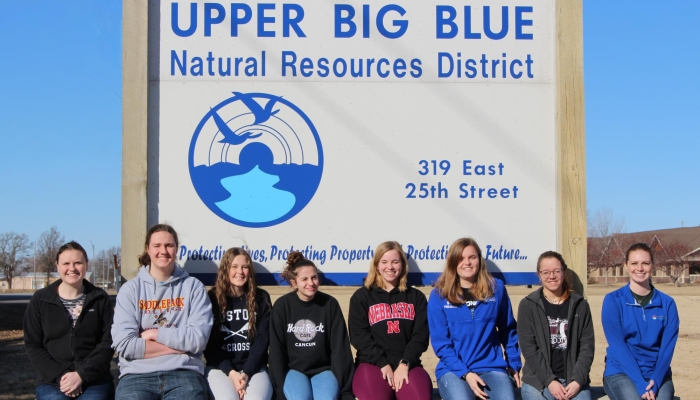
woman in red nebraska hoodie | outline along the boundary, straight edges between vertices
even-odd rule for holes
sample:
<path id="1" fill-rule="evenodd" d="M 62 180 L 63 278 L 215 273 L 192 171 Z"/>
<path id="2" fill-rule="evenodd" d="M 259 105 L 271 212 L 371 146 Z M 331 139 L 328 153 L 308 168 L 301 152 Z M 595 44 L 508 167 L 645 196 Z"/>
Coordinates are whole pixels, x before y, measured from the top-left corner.
<path id="1" fill-rule="evenodd" d="M 429 335 L 427 316 L 427 302 L 424 294 L 406 283 L 408 270 L 407 259 L 399 243 L 392 241 L 381 243 L 375 251 L 368 276 L 363 287 L 357 290 L 351 298 L 348 323 L 351 343 L 357 350 L 356 359 L 357 368 L 353 380 L 353 391 L 359 400 L 414 400 L 431 399 L 432 383 L 428 373 L 421 367 L 420 355 L 428 349 Z"/>

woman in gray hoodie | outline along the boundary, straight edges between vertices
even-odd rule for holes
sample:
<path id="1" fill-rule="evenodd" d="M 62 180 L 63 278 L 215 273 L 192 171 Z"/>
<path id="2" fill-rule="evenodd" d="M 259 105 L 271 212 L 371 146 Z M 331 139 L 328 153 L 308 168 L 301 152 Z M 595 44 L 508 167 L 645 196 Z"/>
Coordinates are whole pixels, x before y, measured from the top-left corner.
<path id="1" fill-rule="evenodd" d="M 208 340 L 213 320 L 210 301 L 202 283 L 174 263 L 178 244 L 177 233 L 170 225 L 158 224 L 149 229 L 145 243 L 145 252 L 138 258 L 142 266 L 137 276 L 122 287 L 117 297 L 112 329 L 113 347 L 119 355 L 120 381 L 116 391 L 116 399 L 207 399 L 207 384 L 203 377 L 204 369 L 202 354 Z"/>
<path id="2" fill-rule="evenodd" d="M 595 338 L 589 305 L 585 299 L 571 290 L 567 275 L 567 267 L 562 256 L 555 251 L 548 251 L 540 255 L 537 264 L 537 272 L 542 282 L 542 287 L 524 298 L 520 303 L 518 313 L 518 334 L 521 350 L 525 360 L 523 370 L 521 396 L 523 400 L 591 400 L 588 388 L 590 371 L 594 355 Z"/>

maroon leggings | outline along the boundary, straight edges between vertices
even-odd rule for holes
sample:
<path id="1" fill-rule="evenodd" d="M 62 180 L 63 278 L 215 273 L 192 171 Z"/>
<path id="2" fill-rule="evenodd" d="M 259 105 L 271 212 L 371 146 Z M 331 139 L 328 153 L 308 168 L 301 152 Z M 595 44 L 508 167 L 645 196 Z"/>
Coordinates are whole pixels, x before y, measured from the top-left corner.
<path id="1" fill-rule="evenodd" d="M 421 366 L 412 368 L 409 372 L 408 379 L 409 383 L 404 383 L 400 390 L 396 392 L 392 389 L 387 380 L 382 379 L 381 369 L 374 365 L 366 363 L 361 363 L 357 368 L 355 372 L 352 384 L 353 392 L 358 400 L 430 400 L 432 396 L 432 382 L 427 372 Z"/>

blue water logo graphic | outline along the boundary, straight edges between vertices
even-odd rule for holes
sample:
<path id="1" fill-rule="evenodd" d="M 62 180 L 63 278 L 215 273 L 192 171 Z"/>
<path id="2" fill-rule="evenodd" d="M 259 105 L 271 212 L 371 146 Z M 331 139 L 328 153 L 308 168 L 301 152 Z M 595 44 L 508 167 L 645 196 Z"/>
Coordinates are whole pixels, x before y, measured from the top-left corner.
<path id="1" fill-rule="evenodd" d="M 237 225 L 247 227 L 267 227 L 279 224 L 295 216 L 310 202 L 319 186 L 323 169 L 323 154 L 321 142 L 315 126 L 303 111 L 283 97 L 264 93 L 249 93 L 233 92 L 233 96 L 212 107 L 199 123 L 191 140 L 188 158 L 190 177 L 197 194 L 205 205 L 220 218 Z"/>

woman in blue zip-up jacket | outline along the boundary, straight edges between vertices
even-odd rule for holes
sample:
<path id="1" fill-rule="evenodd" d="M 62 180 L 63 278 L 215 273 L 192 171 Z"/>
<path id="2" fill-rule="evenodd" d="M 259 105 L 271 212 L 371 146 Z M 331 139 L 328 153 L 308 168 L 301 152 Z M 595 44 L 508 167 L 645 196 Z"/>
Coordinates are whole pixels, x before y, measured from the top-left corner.
<path id="1" fill-rule="evenodd" d="M 519 372 L 522 366 L 515 321 L 510 301 L 503 283 L 495 279 L 488 273 L 481 250 L 472 238 L 460 238 L 449 247 L 446 265 L 431 294 L 428 305 L 429 330 L 433 348 L 439 359 L 435 372 L 441 397 L 446 400 L 485 398 L 504 400 L 514 399 L 514 385 L 520 387 Z"/>
<path id="2" fill-rule="evenodd" d="M 627 250 L 625 266 L 630 277 L 630 284 L 608 294 L 604 299 L 602 311 L 602 320 L 604 332 L 608 343 L 604 376 L 604 388 L 611 400 L 640 398 L 648 400 L 670 400 L 675 396 L 670 365 L 678 336 L 679 328 L 679 320 L 676 305 L 673 299 L 657 290 L 651 283 L 651 276 L 653 265 L 653 257 L 650 247 L 642 242 L 633 245 Z"/>

